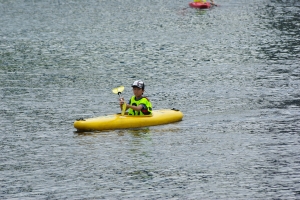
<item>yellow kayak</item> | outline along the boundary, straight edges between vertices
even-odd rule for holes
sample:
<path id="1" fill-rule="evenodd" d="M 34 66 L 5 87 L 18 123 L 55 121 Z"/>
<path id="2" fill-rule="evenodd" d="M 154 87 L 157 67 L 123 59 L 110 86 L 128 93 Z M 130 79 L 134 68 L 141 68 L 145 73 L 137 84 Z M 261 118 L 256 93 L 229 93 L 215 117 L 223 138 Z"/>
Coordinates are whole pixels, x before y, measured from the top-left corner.
<path id="1" fill-rule="evenodd" d="M 181 121 L 183 117 L 183 113 L 181 111 L 174 109 L 164 109 L 160 110 L 156 110 L 152 111 L 152 116 L 133 116 L 127 115 L 115 114 L 93 118 L 83 119 L 76 120 L 74 123 L 74 127 L 79 131 L 98 130 L 109 130 L 118 129 L 133 128 L 158 125 L 171 123 Z"/>

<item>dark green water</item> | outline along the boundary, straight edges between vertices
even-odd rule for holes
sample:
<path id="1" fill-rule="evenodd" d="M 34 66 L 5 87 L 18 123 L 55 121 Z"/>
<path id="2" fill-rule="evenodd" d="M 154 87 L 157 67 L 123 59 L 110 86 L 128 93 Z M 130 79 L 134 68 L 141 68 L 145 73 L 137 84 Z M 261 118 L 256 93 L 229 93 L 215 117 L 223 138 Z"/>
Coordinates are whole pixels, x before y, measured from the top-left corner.
<path id="1" fill-rule="evenodd" d="M 20 0 L 12 1 L 0 0 L 0 123 L 0 199 L 300 199 L 300 193 L 300 37 L 300 1 L 258 0 L 249 1 L 217 0 L 220 6 L 203 12 L 188 8 L 188 1 L 166 1 L 152 0 L 110 1 L 102 0 L 80 1 Z M 135 79 L 142 79 L 146 84 L 146 91 L 155 109 L 178 108 L 184 113 L 183 121 L 173 124 L 130 130 L 120 130 L 100 132 L 77 133 L 73 126 L 74 119 L 99 116 L 119 112 L 118 96 L 112 93 L 111 89 L 120 85 L 125 85 L 124 97 L 128 99 L 132 94 L 130 86 Z"/>

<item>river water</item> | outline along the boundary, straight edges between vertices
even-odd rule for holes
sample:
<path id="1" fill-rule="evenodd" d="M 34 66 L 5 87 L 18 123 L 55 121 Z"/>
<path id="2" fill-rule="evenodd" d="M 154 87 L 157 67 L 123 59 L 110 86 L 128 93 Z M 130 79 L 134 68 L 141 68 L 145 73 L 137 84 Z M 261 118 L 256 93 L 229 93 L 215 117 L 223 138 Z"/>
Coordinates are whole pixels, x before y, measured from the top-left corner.
<path id="1" fill-rule="evenodd" d="M 124 1 L 91 0 L 87 1 L 71 0 L 18 0 L 12 1 L 0 0 L 0 112 L 1 130 L 0 139 L 0 199 L 300 199 L 300 31 L 300 2 L 279 0 L 216 0 L 220 6 L 205 11 L 188 8 L 188 1 L 134 0 Z M 100 131 L 79 133 L 73 127 L 74 119 L 99 116 L 119 112 L 118 97 L 110 89 L 121 85 L 125 86 L 124 96 L 127 100 L 132 94 L 130 85 L 136 79 L 142 79 L 146 84 L 146 93 L 155 109 L 178 108 L 184 113 L 183 121 L 174 124 L 127 130 Z"/>

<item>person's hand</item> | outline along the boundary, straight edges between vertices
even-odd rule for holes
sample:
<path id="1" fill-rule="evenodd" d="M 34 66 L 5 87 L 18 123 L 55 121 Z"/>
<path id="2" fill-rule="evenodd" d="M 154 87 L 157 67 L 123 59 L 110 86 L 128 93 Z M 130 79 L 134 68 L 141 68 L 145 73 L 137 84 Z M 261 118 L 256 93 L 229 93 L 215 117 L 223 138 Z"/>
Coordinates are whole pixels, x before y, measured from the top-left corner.
<path id="1" fill-rule="evenodd" d="M 125 101 L 124 98 L 120 98 L 119 101 L 120 105 L 123 105 Z"/>

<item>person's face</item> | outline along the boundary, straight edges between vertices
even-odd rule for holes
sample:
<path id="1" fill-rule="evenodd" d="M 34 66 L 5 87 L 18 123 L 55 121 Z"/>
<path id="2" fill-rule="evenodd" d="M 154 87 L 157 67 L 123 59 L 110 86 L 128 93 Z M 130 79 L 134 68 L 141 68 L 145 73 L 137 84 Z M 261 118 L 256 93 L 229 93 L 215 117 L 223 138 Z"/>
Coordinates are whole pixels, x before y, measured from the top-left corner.
<path id="1" fill-rule="evenodd" d="M 133 87 L 133 92 L 136 97 L 138 97 L 142 96 L 143 92 L 143 89 L 137 87 Z"/>

